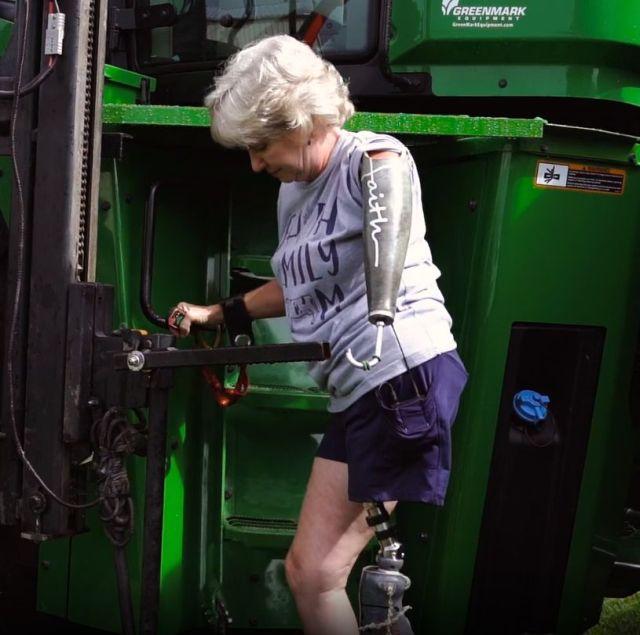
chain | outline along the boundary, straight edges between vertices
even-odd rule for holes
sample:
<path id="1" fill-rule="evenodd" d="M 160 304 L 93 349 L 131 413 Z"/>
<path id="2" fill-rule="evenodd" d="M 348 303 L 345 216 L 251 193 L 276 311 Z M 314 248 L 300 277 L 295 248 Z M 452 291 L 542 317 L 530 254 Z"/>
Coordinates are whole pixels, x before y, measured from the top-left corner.
<path id="1" fill-rule="evenodd" d="M 387 616 L 386 625 L 386 635 L 392 635 L 391 628 L 393 616 L 393 596 L 394 588 L 391 584 L 386 587 L 388 602 Z"/>

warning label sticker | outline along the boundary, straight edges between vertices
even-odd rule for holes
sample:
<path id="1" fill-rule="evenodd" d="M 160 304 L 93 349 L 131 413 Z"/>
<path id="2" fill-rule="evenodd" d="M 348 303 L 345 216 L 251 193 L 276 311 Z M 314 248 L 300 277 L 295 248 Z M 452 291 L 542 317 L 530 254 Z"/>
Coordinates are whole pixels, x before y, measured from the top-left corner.
<path id="1" fill-rule="evenodd" d="M 624 191 L 626 176 L 626 171 L 622 169 L 571 163 L 553 163 L 538 161 L 535 180 L 535 186 L 541 188 L 552 188 L 615 195 L 621 195 Z"/>

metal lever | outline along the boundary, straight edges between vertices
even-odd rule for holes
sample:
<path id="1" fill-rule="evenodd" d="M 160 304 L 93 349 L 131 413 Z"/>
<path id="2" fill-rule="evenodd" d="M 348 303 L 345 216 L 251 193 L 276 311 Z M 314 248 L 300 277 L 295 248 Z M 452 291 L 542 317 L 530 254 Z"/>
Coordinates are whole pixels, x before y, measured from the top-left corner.
<path id="1" fill-rule="evenodd" d="M 382 338 L 385 325 L 385 321 L 377 321 L 375 325 L 377 329 L 376 342 L 374 354 L 369 361 L 359 361 L 354 358 L 349 347 L 346 353 L 347 360 L 355 367 L 365 370 L 369 370 L 374 366 L 381 361 Z"/>

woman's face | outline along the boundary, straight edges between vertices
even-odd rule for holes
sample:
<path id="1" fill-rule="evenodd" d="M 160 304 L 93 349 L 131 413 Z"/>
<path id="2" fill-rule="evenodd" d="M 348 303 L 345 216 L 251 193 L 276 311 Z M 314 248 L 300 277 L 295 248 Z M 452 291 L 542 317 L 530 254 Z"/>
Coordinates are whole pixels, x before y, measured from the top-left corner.
<path id="1" fill-rule="evenodd" d="M 335 142 L 329 148 L 327 143 L 328 139 L 326 131 L 316 129 L 310 135 L 298 130 L 291 131 L 260 147 L 252 147 L 248 149 L 252 169 L 256 172 L 265 171 L 272 176 L 282 182 L 305 181 L 309 182 L 315 179 L 326 166 Z"/>

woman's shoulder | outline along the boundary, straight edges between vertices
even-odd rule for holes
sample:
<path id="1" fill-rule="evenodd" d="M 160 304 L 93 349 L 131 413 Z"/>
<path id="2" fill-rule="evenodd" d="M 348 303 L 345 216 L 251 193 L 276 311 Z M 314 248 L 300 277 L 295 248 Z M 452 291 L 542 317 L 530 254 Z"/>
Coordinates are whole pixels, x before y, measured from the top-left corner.
<path id="1" fill-rule="evenodd" d="M 365 130 L 360 131 L 351 132 L 354 146 L 363 152 L 379 150 L 395 150 L 400 151 L 405 149 L 405 145 L 398 139 L 392 135 Z"/>
<path id="2" fill-rule="evenodd" d="M 379 151 L 393 151 L 401 154 L 406 151 L 405 145 L 399 140 L 391 135 L 364 130 L 365 131 L 347 132 L 348 138 L 344 160 L 348 162 L 350 172 L 355 180 L 359 180 L 360 167 L 365 153 Z"/>

